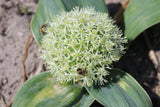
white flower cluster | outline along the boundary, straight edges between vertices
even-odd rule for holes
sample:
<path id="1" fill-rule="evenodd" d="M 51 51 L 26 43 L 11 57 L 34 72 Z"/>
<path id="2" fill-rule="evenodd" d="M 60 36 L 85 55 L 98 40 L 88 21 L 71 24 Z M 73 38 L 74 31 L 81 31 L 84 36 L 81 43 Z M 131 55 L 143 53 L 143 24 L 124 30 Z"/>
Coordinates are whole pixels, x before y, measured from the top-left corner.
<path id="1" fill-rule="evenodd" d="M 86 8 L 82 9 L 76 8 L 69 12 L 63 12 L 55 17 L 52 22 L 48 22 L 46 30 L 47 34 L 43 36 L 41 45 L 42 53 L 41 57 L 45 62 L 50 70 L 54 75 L 57 79 L 59 81 L 63 83 L 68 82 L 72 82 L 74 83 L 78 81 L 82 81 L 84 85 L 92 86 L 93 83 L 102 85 L 102 84 L 107 81 L 103 78 L 110 73 L 106 70 L 113 61 L 118 61 L 121 56 L 124 52 L 125 49 L 123 44 L 127 42 L 126 38 L 122 37 L 122 33 L 121 32 L 116 25 L 113 25 L 113 20 L 109 18 L 107 14 L 94 11 L 94 8 Z"/>

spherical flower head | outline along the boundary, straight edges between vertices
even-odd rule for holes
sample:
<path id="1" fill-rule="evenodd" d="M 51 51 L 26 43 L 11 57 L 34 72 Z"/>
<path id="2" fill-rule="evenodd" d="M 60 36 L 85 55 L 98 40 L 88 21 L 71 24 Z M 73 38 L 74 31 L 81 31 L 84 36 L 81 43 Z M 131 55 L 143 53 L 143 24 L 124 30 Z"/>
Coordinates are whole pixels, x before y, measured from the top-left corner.
<path id="1" fill-rule="evenodd" d="M 124 45 L 127 41 L 125 37 L 123 37 L 121 32 L 117 26 L 113 24 L 115 22 L 109 18 L 107 14 L 95 11 L 94 8 L 86 8 L 82 9 L 76 8 L 69 12 L 63 12 L 56 16 L 52 21 L 47 23 L 47 27 L 46 29 L 47 35 L 43 36 L 41 45 L 42 53 L 41 57 L 45 62 L 50 70 L 56 78 L 60 83 L 71 82 L 76 83 L 74 82 L 82 81 L 83 85 L 92 86 L 94 82 L 96 84 L 101 85 L 105 82 L 107 82 L 104 77 L 110 73 L 105 69 L 109 68 L 110 64 L 115 61 L 118 61 L 121 56 L 125 51 Z"/>

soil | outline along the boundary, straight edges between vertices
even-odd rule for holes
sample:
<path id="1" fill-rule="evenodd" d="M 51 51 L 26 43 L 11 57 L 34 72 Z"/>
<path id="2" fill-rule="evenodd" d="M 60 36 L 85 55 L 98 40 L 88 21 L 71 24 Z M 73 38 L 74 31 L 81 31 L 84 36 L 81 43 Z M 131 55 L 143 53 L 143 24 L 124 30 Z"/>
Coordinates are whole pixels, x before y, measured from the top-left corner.
<path id="1" fill-rule="evenodd" d="M 23 83 L 22 71 L 23 67 L 22 61 L 25 53 L 25 47 L 29 37 L 31 35 L 30 24 L 31 19 L 35 13 L 38 1 L 39 0 L 0 0 L 0 107 L 6 107 L 15 97 L 19 89 Z M 160 62 L 160 24 L 158 24 L 148 29 L 144 32 L 130 44 L 129 48 L 126 54 L 121 58 L 119 62 L 113 64 L 114 67 L 117 67 L 127 72 L 133 76 L 142 86 L 147 92 L 151 98 L 154 106 L 156 107 L 160 106 Z M 27 58 L 25 61 L 25 70 L 27 79 L 28 79 L 38 74 L 43 71 L 43 65 L 42 61 L 38 57 L 39 52 L 40 54 L 40 50 L 36 43 L 34 39 L 33 39 L 29 47 Z M 117 10 L 119 9 L 121 0 L 106 0 L 106 3 L 109 9 L 111 16 L 114 16 Z"/>
<path id="2" fill-rule="evenodd" d="M 13 100 L 17 92 L 22 85 L 23 84 L 22 79 L 22 61 L 25 51 L 25 46 L 28 40 L 29 35 L 31 35 L 30 24 L 31 19 L 34 14 L 36 10 L 37 5 L 37 1 L 29 0 L 26 1 L 22 0 L 0 0 L 0 26 L 1 24 L 0 31 L 0 107 L 7 107 L 11 100 Z M 37 56 L 40 51 L 40 50 L 35 41 L 34 42 L 34 39 L 30 45 L 28 52 L 28 56 L 25 62 L 25 69 L 27 77 L 30 78 L 36 74 L 38 67 L 41 63 Z M 32 12 L 22 14 L 21 9 L 25 8 L 25 6 L 29 9 L 33 10 L 32 11 Z"/>

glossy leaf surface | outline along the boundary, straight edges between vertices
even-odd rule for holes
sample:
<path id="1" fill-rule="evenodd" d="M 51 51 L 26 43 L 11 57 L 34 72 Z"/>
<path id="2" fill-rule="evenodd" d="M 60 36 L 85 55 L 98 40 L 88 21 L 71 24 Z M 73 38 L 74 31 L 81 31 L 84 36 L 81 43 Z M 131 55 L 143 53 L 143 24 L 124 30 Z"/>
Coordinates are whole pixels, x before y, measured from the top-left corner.
<path id="1" fill-rule="evenodd" d="M 17 95 L 12 106 L 13 107 L 63 107 L 65 106 L 69 107 L 73 106 L 78 107 L 89 107 L 89 105 L 91 105 L 94 100 L 94 98 L 85 91 L 81 86 L 77 85 L 71 85 L 73 84 L 65 85 L 65 86 L 60 84 L 56 82 L 54 77 L 48 72 L 44 72 L 36 76 L 29 80 L 22 86 Z"/>
<path id="2" fill-rule="evenodd" d="M 129 40 L 130 41 L 134 40 L 139 34 L 148 28 L 160 22 L 160 0 L 130 0 L 130 1 L 125 11 L 124 16 L 124 34 Z"/>
<path id="3" fill-rule="evenodd" d="M 110 75 L 106 78 L 108 78 L 108 84 L 107 82 L 104 86 L 100 86 L 86 87 L 86 88 L 91 95 L 99 102 L 106 107 L 152 107 L 152 105 L 151 101 L 149 97 L 143 88 L 139 85 L 137 81 L 128 74 L 120 70 L 116 69 L 112 69 Z"/>

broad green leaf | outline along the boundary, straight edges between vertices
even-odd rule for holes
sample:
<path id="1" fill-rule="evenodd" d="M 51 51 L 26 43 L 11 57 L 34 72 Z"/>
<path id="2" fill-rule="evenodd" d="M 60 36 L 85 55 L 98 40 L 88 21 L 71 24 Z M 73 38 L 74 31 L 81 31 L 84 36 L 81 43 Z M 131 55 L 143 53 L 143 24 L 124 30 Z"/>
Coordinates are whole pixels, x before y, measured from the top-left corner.
<path id="1" fill-rule="evenodd" d="M 107 13 L 107 8 L 106 8 L 104 0 L 62 0 L 62 2 L 63 2 L 65 7 L 67 11 L 69 11 L 76 7 L 83 8 L 87 7 L 91 7 L 95 8 L 96 11 L 98 11 L 102 12 Z"/>
<path id="2" fill-rule="evenodd" d="M 96 100 L 87 92 L 85 91 L 87 90 L 83 90 L 80 95 L 77 99 L 79 98 L 82 98 L 78 101 L 75 100 L 75 101 L 76 105 L 75 103 L 74 107 L 90 107 L 90 105 Z M 80 97 L 80 96 L 81 96 L 82 97 Z"/>
<path id="3" fill-rule="evenodd" d="M 90 95 L 79 85 L 71 85 L 73 84 L 66 85 L 62 85 L 55 81 L 55 79 L 52 75 L 52 74 L 48 72 L 44 72 L 36 76 L 29 80 L 22 86 L 17 95 L 13 103 L 12 107 L 61 107 L 65 106 L 69 107 L 73 106 L 78 107 L 89 107 L 89 105 L 91 105 L 94 100 L 94 98 Z"/>
<path id="4" fill-rule="evenodd" d="M 40 46 L 40 42 L 43 35 L 40 33 L 40 29 L 42 25 L 46 24 L 46 22 L 47 22 L 54 18 L 55 15 L 59 13 L 57 12 L 64 11 L 65 9 L 65 8 L 62 2 L 60 1 L 62 0 L 39 0 L 39 1 L 36 13 L 31 22 L 31 27 L 32 33 L 38 45 Z"/>
<path id="5" fill-rule="evenodd" d="M 91 95 L 99 102 L 103 105 L 107 107 L 151 107 L 152 105 L 152 103 L 148 95 L 143 88 L 139 85 L 137 81 L 128 74 L 120 70 L 116 69 L 112 69 L 110 72 L 110 75 L 107 77 L 108 81 L 109 82 L 102 86 L 85 87 Z"/>
<path id="6" fill-rule="evenodd" d="M 134 40 L 138 35 L 146 29 L 160 22 L 160 0 L 130 0 L 130 2 L 127 7 L 124 14 L 124 34 L 129 40 L 130 41 Z"/>
<path id="7" fill-rule="evenodd" d="M 107 10 L 105 6 L 104 0 L 39 0 L 39 1 L 36 13 L 31 22 L 31 29 L 34 37 L 38 45 L 40 46 L 41 42 L 41 39 L 43 35 L 40 32 L 40 30 L 41 26 L 52 20 L 53 20 L 54 16 L 58 14 L 62 11 L 69 11 L 75 7 L 76 7 L 76 6 L 81 8 L 86 7 L 93 7 L 98 11 L 107 13 Z"/>

